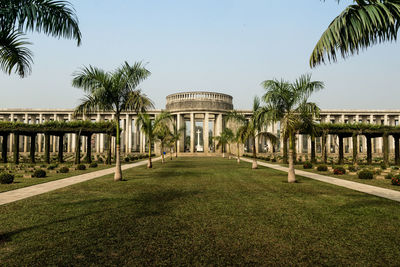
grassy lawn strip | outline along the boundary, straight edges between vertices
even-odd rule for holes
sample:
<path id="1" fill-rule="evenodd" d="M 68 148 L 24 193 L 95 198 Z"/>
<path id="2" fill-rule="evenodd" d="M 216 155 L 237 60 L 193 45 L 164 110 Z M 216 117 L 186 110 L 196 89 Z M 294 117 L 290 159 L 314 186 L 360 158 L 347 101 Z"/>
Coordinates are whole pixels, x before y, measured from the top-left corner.
<path id="1" fill-rule="evenodd" d="M 285 266 L 302 265 L 400 265 L 400 260 L 398 256 L 400 207 L 399 203 L 301 177 L 298 184 L 288 184 L 286 173 L 264 168 L 250 170 L 250 164 L 244 162 L 239 165 L 233 160 L 218 158 L 182 158 L 170 161 L 162 166 L 158 161 L 150 171 L 143 166 L 126 171 L 124 177 L 128 181 L 116 183 L 108 176 L 82 183 L 49 193 L 0 207 L 0 266 L 49 265 L 84 266 L 115 265 L 281 265 Z"/>
<path id="2" fill-rule="evenodd" d="M 0 193 L 21 188 L 43 183 L 70 177 L 83 174 L 100 170 L 113 167 L 114 166 L 110 165 L 99 164 L 99 166 L 95 168 L 86 168 L 86 170 L 78 170 L 70 171 L 67 173 L 50 173 L 50 171 L 43 168 L 46 172 L 47 174 L 45 178 L 31 178 L 15 177 L 14 182 L 11 184 L 0 184 Z"/>

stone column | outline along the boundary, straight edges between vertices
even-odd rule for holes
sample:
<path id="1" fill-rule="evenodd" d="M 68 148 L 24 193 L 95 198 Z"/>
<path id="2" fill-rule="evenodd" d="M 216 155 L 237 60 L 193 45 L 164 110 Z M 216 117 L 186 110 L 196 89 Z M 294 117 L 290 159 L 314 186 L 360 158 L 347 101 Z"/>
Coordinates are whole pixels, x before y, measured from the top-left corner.
<path id="1" fill-rule="evenodd" d="M 9 151 L 10 153 L 13 152 L 13 148 L 14 138 L 15 140 L 14 134 L 10 134 L 10 142 Z M 10 121 L 13 122 L 14 122 L 14 115 L 12 112 L 10 115 Z M 400 119 L 399 122 L 400 124 Z"/>
<path id="2" fill-rule="evenodd" d="M 195 115 L 194 113 L 190 113 L 190 126 L 191 130 L 190 133 L 190 152 L 193 153 L 194 153 L 195 149 Z"/>
<path id="3" fill-rule="evenodd" d="M 23 147 L 23 151 L 24 153 L 28 152 L 28 148 L 27 150 L 28 146 L 27 147 L 28 143 L 28 138 L 25 134 L 23 141 L 24 142 Z M 28 122 L 28 115 L 26 112 L 24 119 L 24 123 L 27 124 L 28 124 L 29 120 Z"/>
<path id="4" fill-rule="evenodd" d="M 209 152 L 209 113 L 205 113 L 205 116 L 203 126 L 203 138 L 204 148 L 204 152 L 207 153 Z"/>
<path id="5" fill-rule="evenodd" d="M 326 146 L 327 156 L 331 154 L 331 135 L 329 134 L 327 134 L 326 139 Z M 331 123 L 330 119 L 330 115 L 328 114 L 326 117 L 326 123 Z"/>
<path id="6" fill-rule="evenodd" d="M 185 137 L 185 133 L 183 133 L 181 138 L 177 142 L 177 148 L 178 152 L 183 152 L 184 142 Z M 179 112 L 176 116 L 176 123 L 178 131 L 181 127 L 183 127 L 184 121 L 182 121 L 182 116 Z"/>
<path id="7" fill-rule="evenodd" d="M 70 153 L 73 151 L 72 148 L 72 133 L 71 135 L 70 133 L 66 135 L 67 141 L 67 152 Z M 71 122 L 72 118 L 72 114 L 68 114 L 68 122 Z"/>
<path id="8" fill-rule="evenodd" d="M 37 136 L 38 142 L 37 140 L 38 144 L 38 153 L 44 152 L 43 151 L 42 146 L 42 142 L 43 134 L 38 134 Z M 39 124 L 42 124 L 43 122 L 43 114 L 40 113 L 39 116 Z"/>
<path id="9" fill-rule="evenodd" d="M 53 153 L 57 151 L 57 145 L 56 147 L 57 143 L 57 138 L 56 136 L 52 136 L 52 151 Z M 58 120 L 57 115 L 58 114 L 54 114 L 54 121 L 57 121 Z"/>
<path id="10" fill-rule="evenodd" d="M 96 144 L 96 153 L 100 153 L 100 134 L 96 134 L 95 136 Z M 100 114 L 99 112 L 97 113 L 96 122 L 100 122 Z"/>

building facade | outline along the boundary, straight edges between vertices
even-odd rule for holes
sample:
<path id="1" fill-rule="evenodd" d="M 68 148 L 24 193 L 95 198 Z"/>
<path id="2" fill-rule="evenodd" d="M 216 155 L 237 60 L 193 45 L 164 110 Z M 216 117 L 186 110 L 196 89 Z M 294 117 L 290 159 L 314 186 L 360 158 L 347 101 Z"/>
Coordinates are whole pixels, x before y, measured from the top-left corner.
<path id="1" fill-rule="evenodd" d="M 234 124 L 225 122 L 224 115 L 234 109 L 232 96 L 214 92 L 183 92 L 167 96 L 166 110 L 172 114 L 172 121 L 182 132 L 182 136 L 178 143 L 178 153 L 200 153 L 210 155 L 220 152 L 216 149 L 213 137 L 219 135 L 225 127 L 236 128 Z M 33 124 L 42 123 L 48 121 L 60 121 L 89 120 L 94 122 L 115 120 L 112 112 L 99 112 L 92 114 L 74 117 L 73 110 L 67 109 L 0 109 L 0 120 Z M 367 123 L 397 126 L 400 120 L 400 110 L 322 110 L 319 121 L 326 123 Z M 149 150 L 145 135 L 140 131 L 140 127 L 136 124 L 137 114 L 129 111 L 121 114 L 120 122 L 121 128 L 121 143 L 122 153 L 144 153 Z M 296 149 L 299 156 L 305 156 L 311 153 L 311 144 L 310 137 L 306 135 L 297 135 Z M 105 134 L 95 134 L 90 141 L 94 153 L 104 153 L 109 145 Z M 258 153 L 272 153 L 272 143 L 260 137 L 256 139 L 256 149 Z M 336 156 L 338 148 L 338 136 L 330 135 L 327 140 L 328 156 Z M 64 139 L 64 152 L 73 153 L 76 147 L 74 134 L 67 134 Z M 28 154 L 30 146 L 30 138 L 21 136 L 19 151 Z M 382 152 L 382 138 L 374 138 L 372 146 L 372 152 L 379 156 Z M 363 135 L 357 138 L 359 154 L 366 153 L 366 139 Z M 352 155 L 352 138 L 345 138 L 344 143 L 344 154 Z M 278 122 L 266 126 L 266 130 L 280 136 L 280 126 Z M 43 136 L 39 134 L 36 140 L 36 148 L 39 153 L 44 153 Z M 53 137 L 51 141 L 52 152 L 58 152 L 58 138 Z M 241 148 L 241 152 L 252 152 L 252 144 L 248 142 Z M 394 140 L 390 136 L 389 143 L 389 153 L 394 154 Z M 316 138 L 316 152 L 321 154 L 321 139 Z M 152 110 L 148 112 L 154 118 L 164 110 Z M 81 151 L 85 153 L 87 139 L 82 138 Z M 161 152 L 156 141 L 152 146 L 157 155 Z M 275 146 L 275 151 L 280 153 L 283 141 Z M 13 135 L 9 140 L 9 152 L 12 152 Z M 239 110 L 244 114 L 251 115 L 251 110 Z M 112 150 L 116 149 L 112 140 L 111 144 Z M 234 152 L 236 146 L 231 146 Z"/>

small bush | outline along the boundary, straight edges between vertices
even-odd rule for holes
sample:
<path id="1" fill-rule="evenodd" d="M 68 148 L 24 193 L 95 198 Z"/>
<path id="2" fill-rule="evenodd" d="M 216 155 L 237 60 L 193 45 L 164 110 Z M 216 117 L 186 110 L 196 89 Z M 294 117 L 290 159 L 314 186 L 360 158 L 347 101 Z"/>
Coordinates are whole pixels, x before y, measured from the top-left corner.
<path id="1" fill-rule="evenodd" d="M 58 166 L 55 164 L 50 164 L 47 168 L 47 170 L 53 170 Z"/>
<path id="2" fill-rule="evenodd" d="M 76 169 L 79 170 L 85 170 L 86 169 L 86 165 L 82 164 L 78 164 L 80 165 L 77 165 Z"/>
<path id="3" fill-rule="evenodd" d="M 388 166 L 384 163 L 381 163 L 380 166 L 382 170 L 388 169 L 387 168 Z"/>
<path id="4" fill-rule="evenodd" d="M 397 176 L 394 176 L 391 180 L 392 185 L 400 186 L 400 175 L 395 175 Z"/>
<path id="5" fill-rule="evenodd" d="M 355 172 L 359 169 L 355 166 L 351 165 L 348 167 L 348 171 L 351 172 Z"/>
<path id="6" fill-rule="evenodd" d="M 358 173 L 358 178 L 361 179 L 373 179 L 373 172 L 369 170 L 363 170 Z"/>
<path id="7" fill-rule="evenodd" d="M 0 184 L 9 184 L 13 183 L 14 179 L 14 175 L 7 173 L 1 173 L 0 176 Z"/>
<path id="8" fill-rule="evenodd" d="M 99 157 L 97 160 L 97 161 L 99 164 L 103 164 L 104 162 L 104 160 L 103 159 Z"/>
<path id="9" fill-rule="evenodd" d="M 317 167 L 317 171 L 321 171 L 322 172 L 323 171 L 327 171 L 328 169 L 329 168 L 325 165 L 320 165 Z"/>
<path id="10" fill-rule="evenodd" d="M 271 162 L 277 162 L 276 158 L 272 158 L 274 159 L 271 159 Z"/>
<path id="11" fill-rule="evenodd" d="M 387 173 L 389 174 L 385 175 L 385 179 L 389 179 L 390 180 L 396 176 L 392 173 Z"/>
<path id="12" fill-rule="evenodd" d="M 39 170 L 35 170 L 32 176 L 32 177 L 37 178 L 42 178 L 46 177 L 46 171 L 45 171 L 41 169 L 37 169 Z"/>
<path id="13" fill-rule="evenodd" d="M 307 161 L 303 164 L 303 169 L 312 169 L 313 168 L 313 164 L 311 162 Z"/>
<path id="14" fill-rule="evenodd" d="M 61 167 L 59 171 L 61 173 L 68 173 L 69 172 L 69 168 L 67 167 Z"/>
<path id="15" fill-rule="evenodd" d="M 391 169 L 394 170 L 399 170 L 399 167 L 397 166 L 392 166 Z"/>
<path id="16" fill-rule="evenodd" d="M 336 167 L 333 172 L 335 175 L 344 175 L 346 172 L 345 168 L 341 167 Z"/>
<path id="17" fill-rule="evenodd" d="M 89 167 L 92 168 L 97 168 L 98 166 L 98 164 L 94 162 L 90 164 Z"/>
<path id="18" fill-rule="evenodd" d="M 128 163 L 130 161 L 129 157 L 125 157 L 124 160 L 124 162 Z"/>

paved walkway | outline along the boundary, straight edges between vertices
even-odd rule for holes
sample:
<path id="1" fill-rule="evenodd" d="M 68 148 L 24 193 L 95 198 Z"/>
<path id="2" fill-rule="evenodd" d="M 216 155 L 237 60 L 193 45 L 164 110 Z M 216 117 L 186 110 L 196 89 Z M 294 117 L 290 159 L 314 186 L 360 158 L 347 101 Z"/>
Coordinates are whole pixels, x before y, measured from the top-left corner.
<path id="1" fill-rule="evenodd" d="M 96 171 L 84 174 L 62 179 L 40 184 L 35 185 L 14 190 L 0 193 L 0 205 L 2 205 L 45 193 L 62 188 L 75 184 L 90 180 L 97 178 L 114 173 L 115 167 L 111 168 L 105 169 L 104 170 Z M 146 165 L 148 161 L 147 160 L 134 163 L 130 164 L 122 165 L 122 170 L 124 170 L 139 166 Z M 159 157 L 152 160 L 155 161 L 162 159 Z"/>
<path id="2" fill-rule="evenodd" d="M 328 176 L 318 174 L 299 170 L 296 170 L 296 175 L 305 177 L 327 183 L 343 187 L 357 191 L 369 194 L 388 199 L 400 202 L 400 191 L 397 191 L 383 188 L 369 185 L 350 181 L 342 179 L 335 178 Z M 259 165 L 277 170 L 285 172 L 288 172 L 288 168 L 278 165 L 261 162 L 258 161 L 258 165 Z M 253 159 L 241 158 L 241 160 L 251 163 Z"/>

